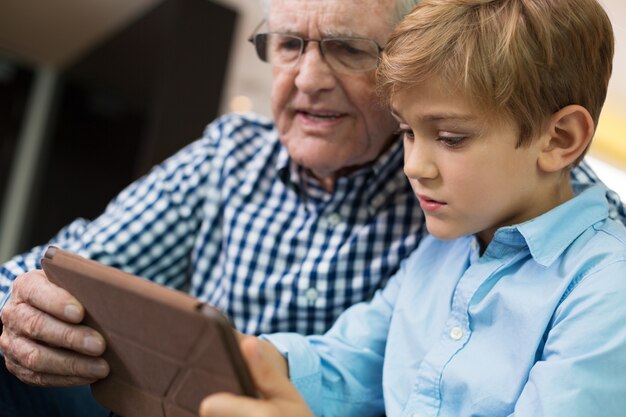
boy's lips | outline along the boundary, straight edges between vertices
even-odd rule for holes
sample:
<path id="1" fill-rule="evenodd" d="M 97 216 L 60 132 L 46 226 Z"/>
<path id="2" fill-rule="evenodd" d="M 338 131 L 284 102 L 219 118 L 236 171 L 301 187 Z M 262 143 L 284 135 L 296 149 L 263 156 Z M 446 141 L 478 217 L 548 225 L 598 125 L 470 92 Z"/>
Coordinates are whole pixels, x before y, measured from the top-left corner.
<path id="1" fill-rule="evenodd" d="M 434 211 L 438 210 L 447 205 L 447 203 L 433 199 L 428 196 L 421 194 L 416 194 L 420 204 L 420 207 L 425 211 Z"/>

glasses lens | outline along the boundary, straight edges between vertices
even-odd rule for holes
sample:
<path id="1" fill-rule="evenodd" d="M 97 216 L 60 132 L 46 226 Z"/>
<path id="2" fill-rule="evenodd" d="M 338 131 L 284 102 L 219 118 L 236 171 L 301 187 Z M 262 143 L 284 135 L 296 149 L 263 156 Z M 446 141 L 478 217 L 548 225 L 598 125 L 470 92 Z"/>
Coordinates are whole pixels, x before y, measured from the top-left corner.
<path id="1" fill-rule="evenodd" d="M 363 39 L 346 39 L 337 38 L 333 39 L 324 39 L 321 44 L 324 55 L 327 61 L 334 69 L 339 70 L 355 71 L 355 72 L 372 70 L 377 67 L 378 59 L 378 45 L 373 40 Z"/>
<path id="2" fill-rule="evenodd" d="M 301 54 L 303 47 L 303 40 L 298 37 L 290 35 L 274 33 L 269 33 L 265 34 L 257 34 L 255 40 L 255 44 L 259 58 L 266 62 L 270 63 L 277 66 L 291 66 L 296 64 Z M 259 36 L 263 38 L 258 40 Z"/>
<path id="3" fill-rule="evenodd" d="M 265 62 L 268 62 L 267 55 L 267 34 L 263 33 L 261 34 L 257 34 L 252 37 L 252 41 L 254 45 L 258 58 Z"/>

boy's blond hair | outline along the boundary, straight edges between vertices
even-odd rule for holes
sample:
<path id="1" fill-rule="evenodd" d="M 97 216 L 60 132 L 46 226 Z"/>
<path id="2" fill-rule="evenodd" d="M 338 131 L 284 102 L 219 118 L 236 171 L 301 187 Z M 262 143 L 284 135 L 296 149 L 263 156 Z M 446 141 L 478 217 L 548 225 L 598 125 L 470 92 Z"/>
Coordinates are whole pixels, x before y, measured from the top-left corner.
<path id="1" fill-rule="evenodd" d="M 396 92 L 434 76 L 455 88 L 460 88 L 472 102 L 491 115 L 511 118 L 520 128 L 519 146 L 529 143 L 540 131 L 544 122 L 555 112 L 569 104 L 577 104 L 587 108 L 596 124 L 605 99 L 611 71 L 614 45 L 612 28 L 606 13 L 596 0 L 424 0 L 397 26 L 385 48 L 377 74 L 379 92 L 384 100 L 391 100 Z"/>

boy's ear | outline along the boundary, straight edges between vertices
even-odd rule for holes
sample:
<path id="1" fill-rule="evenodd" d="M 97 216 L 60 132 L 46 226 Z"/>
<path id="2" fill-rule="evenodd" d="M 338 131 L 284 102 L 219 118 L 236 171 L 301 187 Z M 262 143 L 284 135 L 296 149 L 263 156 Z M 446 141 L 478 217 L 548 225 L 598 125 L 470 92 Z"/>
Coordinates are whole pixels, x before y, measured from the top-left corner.
<path id="1" fill-rule="evenodd" d="M 538 160 L 538 165 L 541 170 L 545 172 L 555 172 L 561 170 L 576 161 L 579 156 L 582 155 L 589 145 L 593 136 L 595 127 L 592 117 L 587 109 L 579 105 L 568 105 L 552 115 L 548 122 L 547 128 L 542 136 L 542 148 Z"/>

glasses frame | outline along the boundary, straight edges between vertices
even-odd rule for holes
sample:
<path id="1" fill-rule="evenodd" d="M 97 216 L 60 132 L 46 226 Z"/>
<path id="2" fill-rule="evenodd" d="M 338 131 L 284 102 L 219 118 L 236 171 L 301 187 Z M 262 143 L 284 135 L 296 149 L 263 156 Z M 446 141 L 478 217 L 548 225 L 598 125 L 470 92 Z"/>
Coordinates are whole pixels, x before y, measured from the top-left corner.
<path id="1" fill-rule="evenodd" d="M 257 44 L 256 40 L 259 35 L 268 35 L 273 34 L 290 36 L 301 40 L 302 42 L 298 58 L 291 64 L 285 64 L 281 65 L 277 64 L 271 64 L 283 68 L 295 68 L 299 63 L 304 53 L 309 42 L 317 42 L 320 53 L 324 61 L 333 71 L 340 72 L 356 73 L 367 72 L 375 69 L 379 62 L 381 53 L 384 49 L 375 41 L 369 38 L 351 37 L 347 36 L 343 37 L 331 37 L 318 39 L 312 38 L 306 38 L 294 34 L 278 32 L 258 32 L 261 27 L 265 24 L 265 20 L 262 20 L 257 26 L 247 40 L 254 46 L 257 55 L 261 61 L 269 63 L 269 62 L 262 58 L 257 47 Z M 343 40 L 362 40 L 369 41 L 376 45 L 377 49 L 377 56 L 376 63 L 372 68 L 360 69 L 351 69 L 347 68 L 337 69 L 326 59 L 322 45 L 323 41 L 341 41 Z"/>

